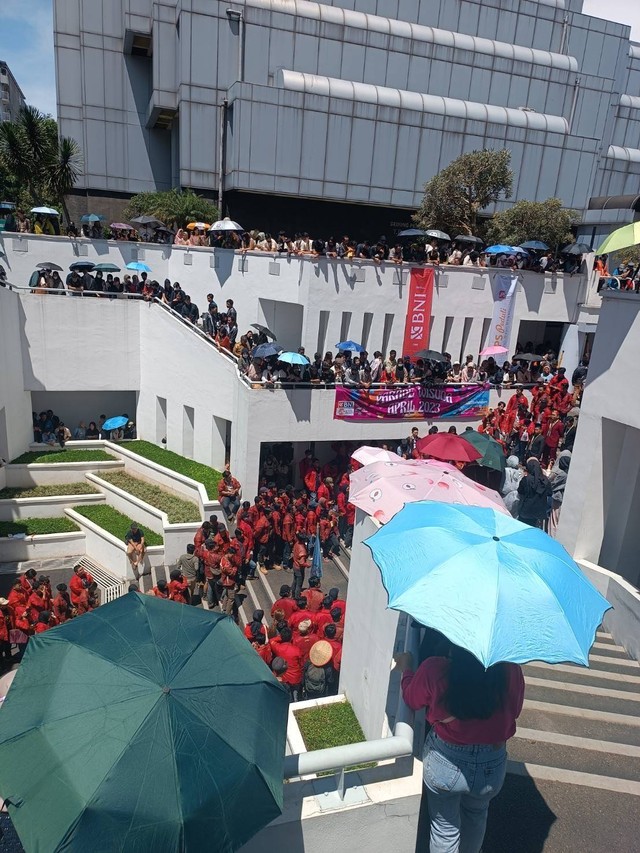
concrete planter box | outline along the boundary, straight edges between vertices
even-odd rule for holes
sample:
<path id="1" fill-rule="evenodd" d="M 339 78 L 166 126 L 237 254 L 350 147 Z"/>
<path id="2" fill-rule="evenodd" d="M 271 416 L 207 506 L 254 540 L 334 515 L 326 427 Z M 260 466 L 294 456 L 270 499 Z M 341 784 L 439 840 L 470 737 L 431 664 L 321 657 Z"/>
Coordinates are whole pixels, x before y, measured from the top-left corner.
<path id="1" fill-rule="evenodd" d="M 66 509 L 64 513 L 81 528 L 86 538 L 86 553 L 98 563 L 108 569 L 115 575 L 123 580 L 135 580 L 134 575 L 126 553 L 126 545 L 114 536 L 88 519 L 80 515 L 71 509 Z M 158 567 L 164 565 L 164 546 L 152 546 L 147 548 L 144 569 L 145 573 L 150 572 L 152 567 Z"/>
<path id="2" fill-rule="evenodd" d="M 12 562 L 42 559 L 42 560 L 66 557 L 76 557 L 86 554 L 86 542 L 84 533 L 80 531 L 73 532 L 28 536 L 24 538 L 0 538 L 0 562 Z"/>
<path id="3" fill-rule="evenodd" d="M 169 524 L 166 514 L 138 498 L 93 474 L 89 473 L 85 476 L 88 481 L 102 492 L 108 505 L 132 519 L 156 533 L 163 535 L 165 526 Z"/>
<path id="4" fill-rule="evenodd" d="M 42 485 L 54 485 L 62 483 L 74 483 L 84 479 L 85 474 L 93 471 L 116 470 L 123 470 L 124 464 L 115 458 L 113 462 L 87 462 L 27 464 L 9 465 L 5 466 L 6 478 L 6 487 L 25 488 Z"/>
<path id="5" fill-rule="evenodd" d="M 21 498 L 0 500 L 0 521 L 13 521 L 28 518 L 59 517 L 64 515 L 65 508 L 77 505 L 90 505 L 104 503 L 104 496 L 99 494 L 82 494 L 76 495 L 55 496 L 34 498 Z"/>
<path id="6" fill-rule="evenodd" d="M 165 566 L 174 566 L 177 562 L 179 557 L 186 552 L 186 545 L 192 543 L 196 532 L 199 528 L 201 524 L 195 523 L 168 524 L 163 528 L 164 542 Z"/>

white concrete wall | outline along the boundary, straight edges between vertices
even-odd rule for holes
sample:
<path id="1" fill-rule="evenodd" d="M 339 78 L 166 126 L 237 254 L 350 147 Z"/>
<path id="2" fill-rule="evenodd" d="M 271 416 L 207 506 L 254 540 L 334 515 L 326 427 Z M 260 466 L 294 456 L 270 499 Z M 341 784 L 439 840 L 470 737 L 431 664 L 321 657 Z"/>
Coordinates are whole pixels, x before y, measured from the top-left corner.
<path id="1" fill-rule="evenodd" d="M 148 529 L 163 536 L 163 519 L 166 515 L 152 506 L 125 491 L 98 477 L 90 474 L 86 477 L 92 485 L 100 490 L 104 496 L 107 504 L 130 519 L 139 523 L 143 529 Z"/>
<path id="2" fill-rule="evenodd" d="M 372 262 L 345 263 L 329 259 L 274 258 L 259 252 L 242 257 L 231 251 L 97 241 L 31 236 L 24 238 L 0 236 L 0 246 L 4 248 L 9 281 L 25 287 L 37 262 L 46 258 L 66 268 L 81 255 L 82 259 L 113 262 L 122 267 L 136 255 L 150 265 L 153 279 L 179 281 L 202 311 L 206 310 L 206 293 L 212 292 L 222 311 L 227 298 L 234 299 L 241 333 L 257 322 L 273 322 L 287 347 L 300 345 L 290 328 L 299 326 L 290 304 L 304 306 L 301 341 L 311 355 L 321 343 L 321 349 L 334 349 L 341 336 L 343 313 L 351 313 L 347 336 L 360 342 L 366 313 L 373 315 L 367 346 L 370 352 L 382 347 L 386 313 L 394 316 L 387 348 L 402 349 L 408 291 L 406 265 L 401 271 L 393 264 L 376 265 Z M 473 320 L 464 351 L 478 355 L 484 321 L 493 314 L 491 281 L 495 271 L 456 267 L 436 268 L 431 347 L 441 349 L 447 316 L 454 318 L 445 348 L 457 359 L 463 347 L 465 317 Z M 516 344 L 520 320 L 577 322 L 578 305 L 587 301 L 588 284 L 585 276 L 541 275 L 524 272 L 516 298 L 511 346 Z M 118 300 L 90 299 L 97 309 L 119 317 Z M 321 310 L 330 312 L 325 341 L 318 341 Z M 58 297 L 46 297 L 47 301 L 63 301 Z"/>
<path id="3" fill-rule="evenodd" d="M 640 545 L 640 531 L 637 520 L 638 485 L 640 481 L 640 402 L 633 373 L 640 360 L 640 301 L 635 294 L 605 294 L 603 301 L 582 404 L 576 441 L 559 523 L 558 538 L 576 559 L 583 559 L 619 574 L 638 586 L 637 550 Z"/>
<path id="4" fill-rule="evenodd" d="M 361 725 L 366 739 L 376 739 L 386 734 L 387 723 L 386 708 L 390 685 L 392 656 L 395 646 L 399 615 L 397 611 L 387 609 L 388 597 L 381 580 L 380 571 L 374 562 L 369 548 L 361 542 L 375 533 L 378 527 L 372 519 L 361 511 L 357 510 L 349 578 L 343 657 L 340 676 L 340 690 L 345 693 L 352 705 Z"/>
<path id="5" fill-rule="evenodd" d="M 20 355 L 21 349 L 21 332 L 24 320 L 18 295 L 0 286 L 0 458 L 8 462 L 26 451 L 33 437 L 30 395 L 26 392 Z"/>
<path id="6" fill-rule="evenodd" d="M 80 494 L 49 497 L 8 499 L 0 500 L 0 521 L 11 521 L 28 518 L 43 518 L 63 516 L 65 508 L 80 505 L 91 505 L 105 503 L 102 494 Z"/>
<path id="7" fill-rule="evenodd" d="M 31 536 L 24 538 L 0 538 L 0 562 L 11 562 L 33 560 L 43 560 L 84 555 L 86 551 L 86 543 L 84 533 L 78 531 L 73 532 Z"/>
<path id="8" fill-rule="evenodd" d="M 41 485 L 54 485 L 64 483 L 73 483 L 83 481 L 86 472 L 106 470 L 121 470 L 125 467 L 117 459 L 112 462 L 105 462 L 43 463 L 37 463 L 25 465 L 8 465 L 5 470 L 7 487 L 24 488 Z"/>

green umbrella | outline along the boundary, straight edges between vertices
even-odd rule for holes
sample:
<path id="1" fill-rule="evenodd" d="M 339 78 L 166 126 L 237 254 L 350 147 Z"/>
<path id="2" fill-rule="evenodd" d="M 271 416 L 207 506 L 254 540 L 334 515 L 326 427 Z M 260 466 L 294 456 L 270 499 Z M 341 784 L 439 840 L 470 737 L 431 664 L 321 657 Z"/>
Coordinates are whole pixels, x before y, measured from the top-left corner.
<path id="1" fill-rule="evenodd" d="M 104 262 L 95 264 L 94 270 L 96 271 L 100 270 L 103 272 L 118 272 L 122 269 L 115 264 L 108 262 Z"/>
<path id="2" fill-rule="evenodd" d="M 115 601 L 31 639 L 23 662 L 0 712 L 0 794 L 7 802 L 10 816 L 27 853 L 80 850 L 95 853 L 182 853 L 207 850 L 234 851 L 281 813 L 288 695 L 228 617 L 138 593 L 129 593 Z"/>
<path id="3" fill-rule="evenodd" d="M 611 253 L 640 244 L 640 221 L 631 223 L 612 232 L 599 247 L 596 251 L 598 255 Z"/>
<path id="4" fill-rule="evenodd" d="M 506 460 L 502 445 L 497 441 L 488 435 L 483 433 L 479 433 L 472 429 L 467 429 L 460 434 L 460 437 L 467 441 L 479 451 L 483 455 L 475 463 L 481 466 L 502 472 L 505 470 Z"/>

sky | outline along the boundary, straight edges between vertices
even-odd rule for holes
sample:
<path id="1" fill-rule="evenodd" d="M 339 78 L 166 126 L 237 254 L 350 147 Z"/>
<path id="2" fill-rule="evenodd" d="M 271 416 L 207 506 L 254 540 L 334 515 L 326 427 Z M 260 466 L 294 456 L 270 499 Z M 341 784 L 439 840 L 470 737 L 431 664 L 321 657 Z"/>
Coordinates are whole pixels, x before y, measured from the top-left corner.
<path id="1" fill-rule="evenodd" d="M 28 102 L 46 113 L 56 116 L 55 72 L 53 50 L 53 25 L 52 0 L 19 0 L 13 3 L 8 0 L 0 0 L 0 58 L 8 63 Z M 606 5 L 600 0 L 584 0 L 583 12 L 601 18 L 606 10 L 607 19 L 632 25 L 632 38 L 640 43 L 640 0 L 607 0 Z"/>

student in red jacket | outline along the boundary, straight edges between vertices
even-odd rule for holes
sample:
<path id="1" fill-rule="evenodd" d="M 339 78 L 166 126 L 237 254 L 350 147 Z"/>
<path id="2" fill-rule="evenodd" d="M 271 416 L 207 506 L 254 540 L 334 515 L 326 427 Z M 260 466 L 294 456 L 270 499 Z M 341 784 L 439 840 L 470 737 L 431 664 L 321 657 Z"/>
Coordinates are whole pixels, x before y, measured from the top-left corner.
<path id="1" fill-rule="evenodd" d="M 272 638 L 270 644 L 274 655 L 283 659 L 287 663 L 287 668 L 282 677 L 282 683 L 289 687 L 291 702 L 297 702 L 301 697 L 301 686 L 303 675 L 302 651 L 292 642 L 292 631 L 287 627 L 283 627 L 279 636 Z"/>
<path id="2" fill-rule="evenodd" d="M 320 587 L 320 579 L 316 577 L 311 577 L 309 580 L 309 588 L 300 594 L 307 600 L 307 608 L 310 613 L 316 613 L 320 611 L 325 594 Z"/>
<path id="3" fill-rule="evenodd" d="M 92 584 L 94 580 L 91 574 L 85 570 L 82 566 L 76 566 L 74 569 L 74 574 L 69 582 L 71 601 L 74 606 L 78 606 L 80 603 L 81 594 Z"/>
<path id="4" fill-rule="evenodd" d="M 292 631 L 295 632 L 301 622 L 309 620 L 312 622 L 312 626 L 315 630 L 315 625 L 314 616 L 308 611 L 306 598 L 302 596 L 297 598 L 296 603 L 298 609 L 292 613 L 288 620 L 288 624 Z"/>
<path id="5" fill-rule="evenodd" d="M 560 440 L 564 432 L 564 425 L 559 417 L 559 413 L 557 409 L 552 409 L 551 416 L 546 425 L 546 429 L 542 428 L 545 439 L 544 448 L 541 461 L 544 468 L 555 460 Z"/>
<path id="6" fill-rule="evenodd" d="M 175 569 L 170 572 L 170 581 L 168 585 L 169 595 L 170 599 L 176 602 L 186 604 L 188 601 L 188 583 L 183 576 L 179 569 Z"/>
<path id="7" fill-rule="evenodd" d="M 320 638 L 318 634 L 313 629 L 312 621 L 307 617 L 298 624 L 297 630 L 293 632 L 293 642 L 301 651 L 303 659 L 303 665 L 309 658 L 309 652 L 311 648 Z"/>
<path id="8" fill-rule="evenodd" d="M 274 616 L 275 612 L 279 610 L 282 611 L 287 622 L 291 616 L 297 609 L 296 601 L 291 596 L 291 587 L 288 585 L 282 585 L 279 592 L 281 597 L 273 604 L 271 611 L 272 619 Z"/>
<path id="9" fill-rule="evenodd" d="M 56 586 L 57 594 L 52 602 L 52 611 L 58 623 L 62 624 L 72 618 L 73 612 L 73 608 L 66 584 L 62 583 Z"/>

